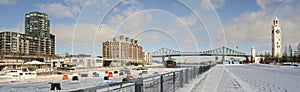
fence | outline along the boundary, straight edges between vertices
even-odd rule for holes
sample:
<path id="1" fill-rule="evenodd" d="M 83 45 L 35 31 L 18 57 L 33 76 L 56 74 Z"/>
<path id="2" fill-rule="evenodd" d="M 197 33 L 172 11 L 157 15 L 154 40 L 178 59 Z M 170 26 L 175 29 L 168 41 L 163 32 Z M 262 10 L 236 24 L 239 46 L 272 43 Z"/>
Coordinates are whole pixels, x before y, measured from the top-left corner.
<path id="1" fill-rule="evenodd" d="M 210 69 L 210 68 L 214 66 L 215 65 L 201 65 L 197 66 L 182 66 L 187 69 L 166 73 L 160 75 L 158 74 L 151 76 L 143 78 L 138 78 L 131 81 L 127 81 L 111 84 L 100 86 L 95 87 L 87 88 L 71 91 L 72 92 L 175 92 L 176 89 L 182 87 L 183 87 L 183 85 L 188 83 L 193 80 L 199 75 Z"/>

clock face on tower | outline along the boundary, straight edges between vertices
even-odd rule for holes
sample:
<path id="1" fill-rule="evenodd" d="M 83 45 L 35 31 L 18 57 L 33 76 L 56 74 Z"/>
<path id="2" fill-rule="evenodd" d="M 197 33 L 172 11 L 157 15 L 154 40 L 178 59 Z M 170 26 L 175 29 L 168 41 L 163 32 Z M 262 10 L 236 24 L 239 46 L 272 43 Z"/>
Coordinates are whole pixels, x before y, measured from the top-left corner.
<path id="1" fill-rule="evenodd" d="M 281 32 L 278 30 L 276 30 L 276 33 L 279 34 Z"/>

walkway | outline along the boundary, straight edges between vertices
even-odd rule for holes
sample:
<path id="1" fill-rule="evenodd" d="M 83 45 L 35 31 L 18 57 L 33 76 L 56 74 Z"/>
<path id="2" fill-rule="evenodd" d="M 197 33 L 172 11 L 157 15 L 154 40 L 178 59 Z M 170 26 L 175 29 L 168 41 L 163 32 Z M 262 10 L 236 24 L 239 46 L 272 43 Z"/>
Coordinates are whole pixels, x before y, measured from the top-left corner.
<path id="1" fill-rule="evenodd" d="M 253 65 L 249 64 L 251 65 L 218 65 L 213 68 L 209 71 L 196 78 L 194 82 L 191 83 L 183 86 L 185 87 L 183 88 L 178 89 L 178 92 L 275 92 L 295 92 L 300 90 L 300 69 L 298 66 L 297 68 L 293 67 L 285 67 L 265 65 Z"/>

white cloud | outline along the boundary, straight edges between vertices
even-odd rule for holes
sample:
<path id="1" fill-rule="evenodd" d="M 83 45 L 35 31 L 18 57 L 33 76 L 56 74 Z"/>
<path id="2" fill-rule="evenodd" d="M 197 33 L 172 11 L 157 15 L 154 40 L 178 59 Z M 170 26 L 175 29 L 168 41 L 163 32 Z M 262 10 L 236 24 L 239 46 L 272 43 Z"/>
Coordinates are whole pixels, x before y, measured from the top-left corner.
<path id="1" fill-rule="evenodd" d="M 196 16 L 192 15 L 179 18 L 188 25 L 186 26 L 181 23 L 177 23 L 179 19 L 173 18 L 173 19 L 163 13 L 159 12 L 146 12 L 148 11 L 138 14 L 135 13 L 143 11 L 143 7 L 139 5 L 139 4 L 135 2 L 137 4 L 126 8 L 114 8 L 113 10 L 115 11 L 113 16 L 107 17 L 109 23 L 104 25 L 101 26 L 103 26 L 102 31 L 98 31 L 99 37 L 102 37 L 95 40 L 104 41 L 111 39 L 115 33 L 117 31 L 118 31 L 117 34 L 123 34 L 128 36 L 132 36 L 138 32 L 145 30 L 145 28 L 152 28 L 150 27 L 159 28 L 159 27 L 166 33 L 167 33 L 173 36 L 177 39 L 181 39 L 182 35 L 185 35 L 183 39 L 179 41 L 182 43 L 192 43 L 196 40 L 192 37 L 193 32 L 190 32 L 187 28 L 192 26 L 197 26 L 197 28 L 192 28 L 195 29 L 203 29 L 203 27 L 198 27 L 197 25 L 196 25 L 198 20 L 197 20 Z M 89 24 L 77 24 L 76 29 L 75 39 L 76 43 L 80 44 L 84 44 L 93 43 L 95 33 L 97 30 L 97 25 Z M 57 34 L 57 41 L 60 43 L 68 43 L 72 42 L 73 32 L 75 25 L 54 25 L 52 29 L 54 34 Z M 163 39 L 166 37 L 164 34 L 155 32 L 154 33 L 150 33 L 145 35 L 152 35 L 150 36 L 146 36 L 141 38 L 151 42 L 154 41 L 158 41 L 158 39 Z M 124 25 L 122 25 L 120 30 L 119 31 L 115 29 L 124 21 Z M 101 0 L 102 3 L 108 3 L 104 0 Z M 70 7 L 68 11 L 76 11 L 74 10 L 70 10 Z M 66 34 L 70 34 L 70 36 L 66 36 Z M 130 19 L 125 20 L 131 16 Z M 196 41 L 202 41 L 203 40 L 202 39 Z M 204 39 L 203 41 L 207 41 L 207 39 Z M 158 16 L 160 15 L 165 15 L 163 16 Z M 92 4 L 96 4 L 98 3 L 94 3 Z M 199 35 L 195 35 L 193 36 L 197 36 Z M 166 17 L 168 18 L 163 18 Z M 200 30 L 195 30 L 198 31 Z"/>
<path id="2" fill-rule="evenodd" d="M 155 30 L 151 31 L 151 30 L 145 33 L 143 33 L 141 34 L 136 36 L 140 39 L 139 40 L 145 41 L 149 41 L 147 42 L 153 43 L 166 37 L 166 35 L 162 33 Z"/>
<path id="3" fill-rule="evenodd" d="M 120 9 L 116 7 L 114 7 L 113 10 L 113 12 L 118 12 Z"/>
<path id="4" fill-rule="evenodd" d="M 14 5 L 15 4 L 17 0 L 0 0 L 0 6 L 3 5 Z"/>
<path id="5" fill-rule="evenodd" d="M 111 39 L 113 36 L 114 31 L 113 28 L 107 25 L 104 25 L 104 24 L 99 27 L 98 25 L 92 24 L 85 24 L 79 23 L 81 24 L 71 25 L 61 25 L 63 24 L 53 26 L 53 27 L 51 30 L 51 31 L 55 36 L 56 34 L 56 39 L 58 43 L 72 43 L 73 40 L 74 42 L 74 43 L 81 44 L 93 44 L 95 39 L 96 39 L 97 42 L 104 41 Z M 94 34 L 97 33 L 97 35 Z M 74 37 L 74 40 L 73 39 Z"/>
<path id="6" fill-rule="evenodd" d="M 224 5 L 225 1 L 226 0 L 210 0 L 214 8 L 220 8 Z"/>
<path id="7" fill-rule="evenodd" d="M 145 15 L 146 19 L 146 21 L 152 21 L 152 15 L 148 13 L 148 14 Z"/>
<path id="8" fill-rule="evenodd" d="M 192 15 L 189 16 L 183 17 L 182 17 L 178 19 L 178 23 L 181 25 L 183 25 L 180 21 L 184 22 L 187 26 L 193 26 L 197 23 L 197 19 L 198 20 L 196 16 Z"/>
<path id="9" fill-rule="evenodd" d="M 119 0 L 88 0 L 87 5 L 94 6 L 97 8 L 108 9 L 112 7 L 112 6 L 116 4 L 116 2 L 119 2 Z"/>
<path id="10" fill-rule="evenodd" d="M 64 3 L 59 3 L 45 4 L 41 4 L 37 7 L 39 8 L 43 11 L 44 11 L 49 14 L 53 16 L 58 19 L 67 18 L 75 18 L 80 11 L 81 9 L 81 7 L 83 7 L 87 1 L 88 0 L 65 0 Z"/>
<path id="11" fill-rule="evenodd" d="M 134 5 L 130 7 L 136 7 L 134 8 L 130 8 L 123 10 L 117 10 L 119 11 L 123 11 L 119 14 L 109 17 L 108 22 L 108 24 L 101 24 L 100 28 L 99 25 L 90 23 L 82 23 L 80 22 L 75 25 L 76 24 L 68 25 L 60 24 L 56 25 L 52 25 L 51 32 L 56 35 L 57 42 L 61 44 L 63 44 L 68 43 L 68 44 L 72 43 L 72 41 L 77 44 L 94 44 L 95 39 L 98 45 L 100 42 L 112 39 L 115 33 L 116 33 L 116 29 L 128 16 L 141 10 L 143 8 L 140 6 L 136 6 Z M 65 3 L 63 4 L 52 3 L 47 5 L 43 4 L 39 6 L 41 9 L 45 9 L 48 13 L 52 15 L 56 18 L 72 18 L 76 17 L 76 13 L 80 12 L 81 6 L 85 5 L 86 2 L 80 2 L 80 0 L 72 1 L 74 0 L 65 0 Z M 92 0 L 86 3 L 89 5 L 99 8 L 97 4 L 102 3 L 99 5 L 105 5 L 109 4 L 109 1 L 103 0 L 100 1 L 96 0 Z M 146 17 L 145 15 L 146 20 L 151 20 L 152 16 L 151 15 L 147 15 Z M 137 2 L 135 1 L 129 0 L 131 1 L 126 1 L 126 5 L 128 3 L 133 4 Z M 139 18 L 139 21 L 135 21 L 138 22 L 133 24 L 138 24 L 143 22 L 143 20 Z M 74 36 L 74 41 L 73 39 Z"/>
<path id="12" fill-rule="evenodd" d="M 84 4 L 85 6 L 88 1 L 89 0 L 87 0 L 65 0 L 66 3 L 68 7 L 70 7 L 72 11 L 74 14 L 78 14 L 80 11 L 82 6 L 83 8 Z"/>
<path id="13" fill-rule="evenodd" d="M 181 39 L 179 39 L 179 43 L 183 44 L 181 45 L 193 43 L 198 43 L 194 41 L 196 40 L 193 39 L 193 34 L 184 34 L 186 35 L 182 35 Z"/>
<path id="14" fill-rule="evenodd" d="M 278 2 L 287 4 L 293 1 L 291 0 L 256 0 L 257 5 L 263 10 L 269 9 L 273 9 L 270 7 L 277 7 L 273 5 L 275 4 L 274 3 Z"/>
<path id="15" fill-rule="evenodd" d="M 94 50 L 97 54 L 100 54 L 101 52 L 101 46 L 102 42 L 109 40 L 111 40 L 113 37 L 113 33 L 115 32 L 113 28 L 109 26 L 104 24 L 100 25 L 79 23 L 80 24 L 73 25 L 75 24 L 69 25 L 60 24 L 58 25 L 54 25 L 51 30 L 51 33 L 55 35 L 56 37 L 56 42 L 57 46 L 63 46 L 58 48 L 65 50 L 62 48 L 69 48 L 72 53 L 73 54 L 78 54 L 82 53 L 89 54 L 93 55 Z M 70 48 L 73 47 L 72 50 Z"/>
<path id="16" fill-rule="evenodd" d="M 211 10 L 215 9 L 220 8 L 224 5 L 225 1 L 226 0 L 202 0 L 200 1 L 200 5 L 203 9 L 207 10 Z"/>
<path id="17" fill-rule="evenodd" d="M 112 16 L 109 21 L 111 25 L 116 25 L 116 26 L 121 24 L 124 20 L 124 16 L 120 15 L 114 15 L 116 16 Z"/>
<path id="18" fill-rule="evenodd" d="M 264 17 L 264 13 L 262 12 L 257 12 L 255 13 L 246 13 L 236 18 L 229 24 L 224 26 L 226 35 L 228 41 L 242 42 L 246 42 L 261 41 L 269 41 L 269 39 L 270 35 L 267 35 L 271 32 L 269 31 L 271 26 L 272 17 L 268 18 L 269 17 Z M 263 31 L 264 30 L 266 31 Z"/>
<path id="19" fill-rule="evenodd" d="M 130 6 L 130 7 L 124 9 L 120 9 L 116 7 L 113 8 L 113 12 L 121 11 L 121 13 L 119 14 L 115 14 L 115 15 L 110 17 L 109 21 L 109 25 L 112 26 L 118 27 L 116 26 L 118 26 L 128 18 L 137 12 L 138 12 L 142 11 L 143 7 L 138 5 L 136 1 L 134 0 L 124 0 L 120 2 L 127 5 L 128 4 L 135 4 Z M 151 16 L 150 14 L 150 16 L 148 15 L 146 16 L 148 20 L 153 18 Z"/>
<path id="20" fill-rule="evenodd" d="M 117 14 L 115 15 L 110 17 L 108 25 L 109 25 L 115 28 L 118 32 L 119 33 L 121 29 L 123 33 L 126 33 L 128 35 L 132 35 L 136 33 L 137 31 L 141 30 L 141 26 L 146 24 L 148 22 L 152 21 L 152 17 L 151 13 L 147 12 L 145 12 L 137 14 L 137 12 L 142 12 L 143 8 L 142 6 L 138 5 L 138 3 L 131 1 L 130 0 L 131 4 L 135 4 L 123 10 L 117 10 L 122 12 L 119 13 L 121 14 Z M 118 30 L 117 29 L 118 27 L 123 28 Z M 123 31 L 127 30 L 127 32 L 123 32 Z M 130 1 L 126 1 L 124 2 L 128 2 Z M 124 24 L 121 24 L 122 23 Z"/>
<path id="21" fill-rule="evenodd" d="M 147 22 L 152 21 L 151 13 L 142 13 L 144 14 L 140 14 L 133 16 L 135 17 L 130 17 L 130 19 L 127 19 L 125 23 L 123 24 L 125 25 L 122 25 L 125 29 L 130 30 L 131 30 L 135 31 L 140 29 L 141 27 L 141 25 L 145 25 Z M 148 20 L 147 18 L 146 16 L 148 16 Z M 128 16 L 127 18 L 129 18 Z"/>
<path id="22" fill-rule="evenodd" d="M 19 25 L 14 28 L 8 28 L 2 27 L 0 28 L 0 32 L 15 32 L 24 33 L 24 25 Z"/>
<path id="23" fill-rule="evenodd" d="M 106 24 L 102 24 L 101 26 L 100 24 L 100 27 L 97 31 L 96 43 L 97 42 L 101 42 L 106 41 L 112 39 L 116 30 L 111 26 Z"/>
<path id="24" fill-rule="evenodd" d="M 284 0 L 271 1 L 267 0 L 257 0 L 257 4 L 261 7 L 261 10 L 253 12 L 247 12 L 239 16 L 234 19 L 228 24 L 224 25 L 226 35 L 227 39 L 231 42 L 259 42 L 270 43 L 271 39 L 271 29 L 272 21 L 276 15 L 277 16 L 278 16 L 281 24 L 282 34 L 283 44 L 292 43 L 298 43 L 299 41 L 300 31 L 299 33 L 300 25 L 299 20 L 300 22 L 300 20 L 298 16 L 300 16 L 300 10 L 296 10 L 300 8 L 300 2 L 296 1 Z"/>
<path id="25" fill-rule="evenodd" d="M 81 8 L 78 6 L 72 6 L 72 11 L 74 14 L 78 14 L 80 12 Z"/>
<path id="26" fill-rule="evenodd" d="M 135 13 L 143 10 L 143 7 L 141 6 L 130 6 L 132 7 L 128 7 L 128 9 L 123 11 L 122 14 L 122 15 L 127 16 L 133 15 Z"/>
<path id="27" fill-rule="evenodd" d="M 124 5 L 132 4 L 136 4 L 138 2 L 135 0 L 121 0 L 121 3 Z"/>
<path id="28" fill-rule="evenodd" d="M 88 0 L 65 0 L 66 3 L 71 6 L 75 5 L 84 6 Z"/>
<path id="29" fill-rule="evenodd" d="M 57 4 L 56 3 L 47 5 L 43 4 L 39 5 L 39 8 L 44 11 L 48 13 L 49 14 L 53 15 L 54 17 L 59 19 L 64 18 L 74 18 L 74 14 L 73 13 L 70 9 L 70 8 L 65 6 L 61 4 Z"/>

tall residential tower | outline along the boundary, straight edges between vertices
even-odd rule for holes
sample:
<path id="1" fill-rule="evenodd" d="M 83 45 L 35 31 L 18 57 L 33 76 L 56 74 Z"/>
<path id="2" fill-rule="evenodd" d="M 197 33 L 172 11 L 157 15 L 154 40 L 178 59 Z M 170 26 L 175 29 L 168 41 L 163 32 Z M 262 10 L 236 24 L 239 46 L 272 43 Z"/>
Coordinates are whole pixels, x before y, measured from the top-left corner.
<path id="1" fill-rule="evenodd" d="M 36 47 L 34 48 L 30 48 L 29 51 L 31 53 L 33 53 L 39 55 L 51 55 L 55 54 L 55 36 L 51 34 L 50 33 L 50 20 L 48 19 L 48 15 L 43 13 L 37 12 L 31 12 L 26 14 L 25 15 L 25 35 L 29 35 L 37 38 L 37 40 L 33 39 L 32 40 L 30 44 L 30 47 Z"/>
<path id="2" fill-rule="evenodd" d="M 48 20 L 48 15 L 43 13 L 35 12 L 31 12 L 26 14 L 25 15 L 25 34 L 26 34 L 36 37 L 42 37 L 49 38 L 50 36 L 50 20 Z"/>
<path id="3" fill-rule="evenodd" d="M 23 55 L 28 56 L 26 55 L 36 56 L 34 55 L 43 56 L 50 56 L 55 54 L 55 36 L 51 34 L 50 33 L 50 22 L 48 19 L 48 15 L 43 13 L 35 12 L 32 12 L 25 14 L 25 34 L 21 33 L 13 32 L 0 32 L 0 52 L 1 56 L 6 55 L 16 56 Z"/>

